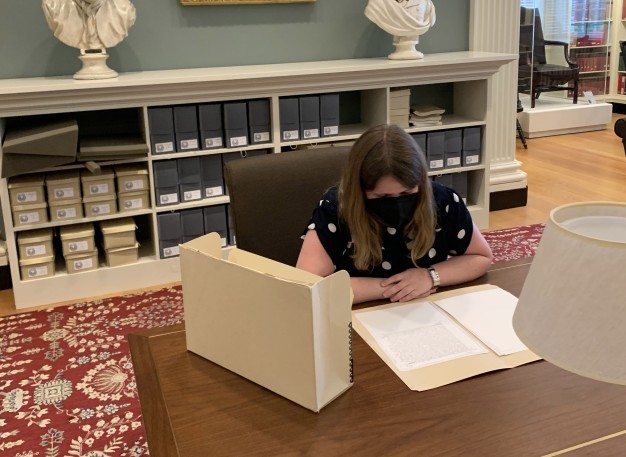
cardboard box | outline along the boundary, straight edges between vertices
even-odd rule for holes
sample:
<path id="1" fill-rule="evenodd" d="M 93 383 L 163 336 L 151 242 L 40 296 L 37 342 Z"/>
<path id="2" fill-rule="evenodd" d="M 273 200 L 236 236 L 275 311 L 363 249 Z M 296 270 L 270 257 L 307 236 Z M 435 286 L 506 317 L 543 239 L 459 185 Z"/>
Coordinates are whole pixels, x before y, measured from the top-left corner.
<path id="1" fill-rule="evenodd" d="M 50 220 L 54 222 L 59 221 L 74 220 L 83 218 L 83 207 L 81 198 L 70 200 L 58 200 L 50 203 L 49 209 L 50 215 Z"/>
<path id="2" fill-rule="evenodd" d="M 106 258 L 106 263 L 108 267 L 113 267 L 130 264 L 137 263 L 138 259 L 138 252 L 139 244 L 135 242 L 135 245 L 128 247 L 124 247 L 112 249 L 105 250 Z"/>
<path id="3" fill-rule="evenodd" d="M 51 205 L 54 202 L 66 200 L 81 199 L 81 191 L 80 176 L 78 170 L 69 170 L 71 171 L 58 172 L 47 174 L 45 180 L 48 201 Z"/>
<path id="4" fill-rule="evenodd" d="M 108 215 L 117 213 L 116 199 L 115 194 L 111 195 L 105 195 L 98 197 L 89 197 L 83 198 L 85 217 L 94 217 Z"/>
<path id="5" fill-rule="evenodd" d="M 23 281 L 53 276 L 55 274 L 54 255 L 50 255 L 42 258 L 25 259 L 19 260 L 21 278 Z"/>
<path id="6" fill-rule="evenodd" d="M 95 231 L 92 223 L 86 223 L 67 226 L 60 227 L 60 237 L 62 245 L 62 251 L 64 256 L 73 255 L 84 252 L 91 252 L 96 249 L 95 242 Z"/>
<path id="7" fill-rule="evenodd" d="M 130 193 L 118 194 L 118 204 L 119 212 L 137 211 L 150 208 L 150 200 L 149 191 L 143 191 Z"/>
<path id="8" fill-rule="evenodd" d="M 110 250 L 114 249 L 134 246 L 136 242 L 136 236 L 135 232 L 137 228 L 134 221 L 131 217 L 109 220 L 100 222 L 100 226 L 103 236 L 103 246 L 105 250 Z"/>
<path id="9" fill-rule="evenodd" d="M 141 191 L 149 191 L 149 181 L 148 170 L 145 164 L 135 164 L 133 165 L 116 166 L 114 170 L 116 178 L 118 195 L 129 193 L 133 193 Z"/>
<path id="10" fill-rule="evenodd" d="M 67 270 L 68 274 L 78 273 L 78 272 L 94 270 L 98 268 L 98 251 L 94 250 L 72 255 L 65 256 Z"/>
<path id="11" fill-rule="evenodd" d="M 82 192 L 84 197 L 88 198 L 106 196 L 115 196 L 115 174 L 111 168 L 102 168 L 100 174 L 93 174 L 86 170 L 82 171 L 81 174 Z"/>
<path id="12" fill-rule="evenodd" d="M 46 228 L 44 229 L 38 229 L 25 232 L 19 232 L 17 235 L 18 250 L 20 259 L 32 259 L 46 257 L 54 255 L 52 242 L 53 236 L 52 228 Z"/>
<path id="13" fill-rule="evenodd" d="M 36 204 L 22 205 L 12 206 L 13 224 L 15 228 L 45 223 L 48 222 L 47 203 L 38 203 Z"/>
<path id="14" fill-rule="evenodd" d="M 351 295 L 349 275 L 344 271 L 339 271 L 325 278 L 234 248 L 227 253 L 227 258 L 223 260 L 219 234 L 212 233 L 181 245 L 181 274 L 184 297 L 187 349 L 224 367 L 308 409 L 317 412 L 352 386 L 351 331 Z"/>
<path id="15" fill-rule="evenodd" d="M 40 174 L 35 174 L 33 175 L 29 175 L 16 177 L 9 180 L 8 186 L 11 204 L 12 206 L 23 205 L 31 205 L 45 202 L 44 185 L 44 177 Z"/>

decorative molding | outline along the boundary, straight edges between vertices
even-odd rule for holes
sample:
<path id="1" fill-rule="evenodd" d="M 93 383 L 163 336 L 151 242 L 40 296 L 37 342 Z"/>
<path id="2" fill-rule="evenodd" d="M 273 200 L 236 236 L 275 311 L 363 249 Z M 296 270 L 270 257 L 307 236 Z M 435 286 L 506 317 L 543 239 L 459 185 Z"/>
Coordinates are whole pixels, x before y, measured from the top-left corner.
<path id="1" fill-rule="evenodd" d="M 522 163 L 515 159 L 516 149 L 516 135 L 515 131 L 517 111 L 517 76 L 518 68 L 517 59 L 504 65 L 493 78 L 494 98 L 491 102 L 494 120 L 493 125 L 496 131 L 492 146 L 490 174 L 490 190 L 494 192 L 506 182 L 510 183 L 509 188 L 518 188 L 522 189 L 527 187 L 527 174 L 519 169 Z M 518 54 L 519 44 L 519 20 L 520 8 L 519 1 L 485 0 L 472 0 L 470 7 L 470 50 Z M 496 165 L 509 165 L 502 168 Z"/>
<path id="2" fill-rule="evenodd" d="M 196 5 L 229 5 L 252 4 L 261 4 L 284 3 L 310 3 L 318 1 L 316 0 L 180 0 L 180 3 L 185 6 Z"/>

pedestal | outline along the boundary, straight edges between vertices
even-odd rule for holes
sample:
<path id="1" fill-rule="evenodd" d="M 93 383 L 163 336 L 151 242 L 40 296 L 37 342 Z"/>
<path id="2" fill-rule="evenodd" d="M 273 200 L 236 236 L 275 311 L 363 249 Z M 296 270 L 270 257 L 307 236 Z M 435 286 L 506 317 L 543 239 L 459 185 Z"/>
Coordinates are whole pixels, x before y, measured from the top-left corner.
<path id="1" fill-rule="evenodd" d="M 411 60 L 422 59 L 425 55 L 414 48 L 418 42 L 419 37 L 394 36 L 393 43 L 396 49 L 393 53 L 389 54 L 388 58 L 392 60 Z"/>
<path id="2" fill-rule="evenodd" d="M 81 70 L 74 74 L 73 78 L 80 80 L 91 80 L 108 79 L 117 77 L 118 73 L 107 66 L 106 61 L 109 56 L 106 52 L 85 52 L 81 50 L 81 54 L 79 57 L 83 64 Z"/>

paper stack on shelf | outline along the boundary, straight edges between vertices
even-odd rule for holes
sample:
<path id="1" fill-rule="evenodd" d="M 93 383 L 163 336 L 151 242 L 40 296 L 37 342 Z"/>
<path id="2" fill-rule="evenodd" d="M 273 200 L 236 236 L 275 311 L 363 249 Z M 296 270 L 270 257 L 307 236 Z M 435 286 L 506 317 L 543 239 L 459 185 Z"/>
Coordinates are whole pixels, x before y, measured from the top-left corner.
<path id="1" fill-rule="evenodd" d="M 410 101 L 410 89 L 406 88 L 392 88 L 390 91 L 390 123 L 395 124 L 403 128 L 409 128 Z"/>
<path id="2" fill-rule="evenodd" d="M 413 127 L 426 127 L 442 125 L 442 116 L 445 112 L 445 109 L 432 105 L 411 105 L 410 111 L 409 124 Z"/>

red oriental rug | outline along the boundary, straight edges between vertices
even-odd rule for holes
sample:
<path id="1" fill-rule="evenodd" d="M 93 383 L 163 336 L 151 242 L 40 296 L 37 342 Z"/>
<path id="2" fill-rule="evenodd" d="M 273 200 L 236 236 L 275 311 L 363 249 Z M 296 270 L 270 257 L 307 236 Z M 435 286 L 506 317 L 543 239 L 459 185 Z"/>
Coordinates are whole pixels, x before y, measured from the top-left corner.
<path id="1" fill-rule="evenodd" d="M 182 292 L 179 286 L 159 290 L 9 316 L 0 319 L 0 455 L 7 457 L 134 457 L 149 455 L 133 369 L 126 337 L 128 333 L 183 322 Z M 484 234 L 494 250 L 494 262 L 533 256 L 544 226 L 534 225 L 491 232 Z"/>

